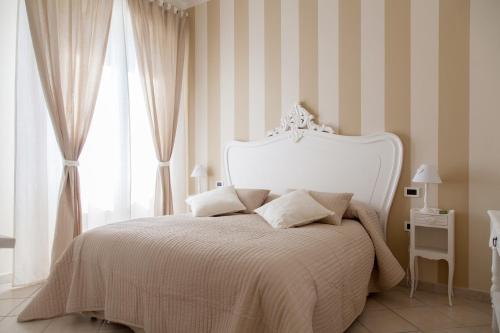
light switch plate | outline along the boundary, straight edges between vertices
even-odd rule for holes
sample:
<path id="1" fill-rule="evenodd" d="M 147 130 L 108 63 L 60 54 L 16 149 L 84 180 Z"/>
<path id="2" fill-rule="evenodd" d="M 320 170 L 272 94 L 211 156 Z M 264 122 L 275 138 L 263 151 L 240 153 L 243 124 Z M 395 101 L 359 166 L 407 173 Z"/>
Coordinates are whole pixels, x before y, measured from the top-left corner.
<path id="1" fill-rule="evenodd" d="M 404 190 L 404 196 L 407 197 L 412 197 L 416 198 L 420 197 L 420 188 L 416 187 L 405 187 Z"/>
<path id="2" fill-rule="evenodd" d="M 410 226 L 410 222 L 408 221 L 404 221 L 404 230 L 405 232 L 409 232 L 411 228 Z"/>

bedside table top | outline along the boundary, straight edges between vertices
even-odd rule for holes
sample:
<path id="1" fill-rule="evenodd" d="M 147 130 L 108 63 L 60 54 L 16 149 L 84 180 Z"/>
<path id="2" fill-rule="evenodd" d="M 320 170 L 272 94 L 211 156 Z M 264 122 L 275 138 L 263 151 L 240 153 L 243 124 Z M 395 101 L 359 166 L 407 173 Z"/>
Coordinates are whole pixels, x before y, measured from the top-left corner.
<path id="1" fill-rule="evenodd" d="M 450 210 L 445 214 L 439 214 L 439 210 L 435 208 L 434 212 L 421 212 L 419 208 L 411 210 L 411 216 L 410 221 L 412 225 L 423 227 L 437 228 L 448 229 L 453 226 L 454 222 L 454 211 Z"/>
<path id="2" fill-rule="evenodd" d="M 433 216 L 447 216 L 455 212 L 451 209 L 446 212 L 448 213 L 440 213 L 440 209 L 431 209 L 434 211 L 430 212 L 423 212 L 419 209 L 421 208 L 411 208 L 411 212 L 417 214 Z"/>

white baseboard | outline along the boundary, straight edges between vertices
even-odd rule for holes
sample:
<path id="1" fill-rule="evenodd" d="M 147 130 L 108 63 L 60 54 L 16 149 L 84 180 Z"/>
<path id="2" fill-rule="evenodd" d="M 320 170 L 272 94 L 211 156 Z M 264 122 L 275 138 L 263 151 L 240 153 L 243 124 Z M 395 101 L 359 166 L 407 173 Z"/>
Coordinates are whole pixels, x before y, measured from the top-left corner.
<path id="1" fill-rule="evenodd" d="M 0 284 L 4 284 L 11 283 L 12 281 L 12 273 L 0 273 Z"/>
<path id="2" fill-rule="evenodd" d="M 453 287 L 454 294 L 462 297 L 467 299 L 484 302 L 490 302 L 490 294 L 488 291 L 484 291 L 476 290 L 465 288 Z M 446 295 L 448 291 L 447 285 L 445 284 L 428 282 L 426 281 L 418 281 L 418 290 L 422 290 L 430 292 L 442 294 Z M 400 284 L 400 286 L 409 287 L 406 282 L 405 278 Z"/>

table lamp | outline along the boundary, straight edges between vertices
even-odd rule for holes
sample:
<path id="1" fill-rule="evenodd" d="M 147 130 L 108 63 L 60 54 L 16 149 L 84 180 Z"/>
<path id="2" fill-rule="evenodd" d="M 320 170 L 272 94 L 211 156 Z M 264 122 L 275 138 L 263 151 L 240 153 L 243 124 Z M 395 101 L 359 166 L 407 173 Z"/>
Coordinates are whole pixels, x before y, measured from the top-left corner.
<path id="1" fill-rule="evenodd" d="M 413 182 L 418 183 L 425 183 L 424 198 L 424 207 L 420 209 L 421 212 L 428 213 L 432 213 L 432 209 L 428 207 L 427 196 L 428 188 L 428 184 L 438 184 L 443 183 L 439 175 L 436 167 L 431 165 L 426 164 L 422 164 L 417 170 L 412 180 Z"/>
<path id="2" fill-rule="evenodd" d="M 206 168 L 202 165 L 198 165 L 200 164 L 194 166 L 191 176 L 192 178 L 196 178 L 197 188 L 197 192 L 200 193 L 201 193 L 201 178 L 206 177 L 207 177 L 207 172 Z"/>

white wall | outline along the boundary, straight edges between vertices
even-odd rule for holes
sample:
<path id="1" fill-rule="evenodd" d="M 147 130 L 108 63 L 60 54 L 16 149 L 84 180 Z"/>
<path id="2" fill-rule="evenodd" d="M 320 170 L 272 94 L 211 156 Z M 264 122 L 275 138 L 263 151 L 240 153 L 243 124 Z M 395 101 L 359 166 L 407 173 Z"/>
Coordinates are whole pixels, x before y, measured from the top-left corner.
<path id="1" fill-rule="evenodd" d="M 0 58 L 0 234 L 9 235 L 13 235 L 13 204 L 14 182 L 14 130 L 15 108 L 15 64 L 16 46 L 17 16 L 18 0 L 2 0 L 0 3 L 0 43 L 1 47 Z M 0 249 L 0 284 L 10 275 L 12 264 L 12 250 Z"/>

